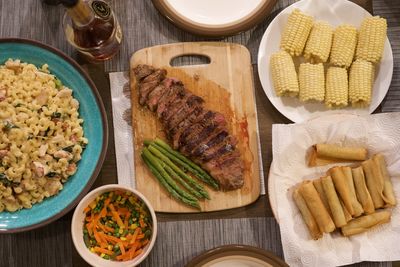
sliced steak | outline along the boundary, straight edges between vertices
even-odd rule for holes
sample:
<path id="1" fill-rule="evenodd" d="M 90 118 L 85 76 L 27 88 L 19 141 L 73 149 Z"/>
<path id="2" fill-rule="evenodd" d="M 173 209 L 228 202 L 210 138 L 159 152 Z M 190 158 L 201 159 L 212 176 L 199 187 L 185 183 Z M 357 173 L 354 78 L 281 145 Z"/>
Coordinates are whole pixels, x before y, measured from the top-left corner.
<path id="1" fill-rule="evenodd" d="M 196 120 L 189 123 L 188 122 L 188 127 L 187 127 L 183 130 L 181 135 L 179 136 L 178 143 L 178 147 L 176 148 L 180 148 L 184 146 L 188 142 L 190 137 L 193 136 L 198 135 L 203 128 L 212 120 L 215 115 L 215 112 L 211 111 L 206 111 L 203 116 L 194 119 Z"/>
<path id="2" fill-rule="evenodd" d="M 225 127 L 221 127 L 219 126 L 213 133 L 209 135 L 209 137 L 200 142 L 198 146 L 194 148 L 191 152 L 188 153 L 190 156 L 195 158 L 200 156 L 202 154 L 207 150 L 211 148 L 215 145 L 218 144 L 224 140 L 224 138 L 228 136 L 229 134 L 226 128 Z"/>
<path id="3" fill-rule="evenodd" d="M 148 98 L 149 93 L 159 85 L 161 81 L 165 79 L 166 71 L 163 69 L 159 69 L 147 76 L 139 83 L 139 102 L 142 106 L 143 105 L 145 104 Z"/>
<path id="4" fill-rule="evenodd" d="M 233 190 L 242 187 L 244 182 L 243 175 L 243 163 L 240 157 L 239 151 L 223 162 L 219 163 L 215 161 L 210 162 L 201 166 L 209 172 L 211 176 L 217 180 L 223 190 Z"/>
<path id="5" fill-rule="evenodd" d="M 155 111 L 157 107 L 158 103 L 160 99 L 164 93 L 166 89 L 162 82 L 151 92 L 150 92 L 148 96 L 147 105 L 151 111 Z"/>
<path id="6" fill-rule="evenodd" d="M 167 72 L 163 69 L 156 69 L 147 65 L 139 65 L 133 69 L 133 71 L 138 81 L 139 95 L 139 103 L 142 105 L 146 104 L 151 111 L 155 111 L 163 126 L 168 138 L 172 142 L 173 148 L 178 149 L 183 154 L 189 157 L 207 171 L 217 180 L 222 190 L 231 190 L 239 188 L 243 185 L 244 181 L 243 176 L 243 163 L 240 157 L 240 153 L 236 148 L 237 140 L 229 134 L 225 117 L 220 113 L 203 108 L 204 100 L 185 89 L 183 83 L 177 79 L 165 77 Z"/>
<path id="7" fill-rule="evenodd" d="M 196 158 L 203 162 L 207 162 L 215 158 L 217 158 L 221 157 L 225 154 L 226 154 L 235 150 L 237 141 L 236 140 L 236 139 L 229 135 L 224 138 L 220 139 L 220 142 L 216 143 L 203 152 L 203 153 Z"/>
<path id="8" fill-rule="evenodd" d="M 171 141 L 172 139 L 174 149 L 178 149 L 180 136 L 184 133 L 186 129 L 194 124 L 198 121 L 202 119 L 208 112 L 208 110 L 202 109 L 197 114 L 193 112 L 193 113 L 186 118 L 175 128 L 173 132 L 171 132 Z"/>
<path id="9" fill-rule="evenodd" d="M 156 70 L 151 66 L 141 64 L 137 66 L 133 69 L 133 71 L 135 75 L 137 80 L 139 81 L 151 74 Z"/>
<path id="10" fill-rule="evenodd" d="M 179 110 L 182 109 L 185 104 L 186 100 L 191 94 L 190 92 L 185 92 L 185 91 L 181 94 L 179 94 L 167 104 L 167 106 L 161 114 L 161 115 L 160 119 L 164 126 L 168 123 L 168 119 Z"/>
<path id="11" fill-rule="evenodd" d="M 168 87 L 169 89 L 161 98 L 158 103 L 158 105 L 156 111 L 158 118 L 161 118 L 162 113 L 164 112 L 166 108 L 168 108 L 170 102 L 172 102 L 176 97 L 182 98 L 185 94 L 185 89 L 182 84 L 181 82 L 177 83 L 174 82 Z"/>
<path id="12" fill-rule="evenodd" d="M 181 108 L 175 112 L 177 113 L 172 114 L 172 116 L 168 118 L 166 122 L 164 122 L 166 132 L 171 133 L 172 133 L 177 126 L 186 118 L 187 118 L 193 114 L 196 116 L 203 110 L 202 105 L 204 101 L 203 99 L 199 97 L 194 95 L 190 95 L 186 100 L 186 103 L 180 107 Z"/>
<path id="13" fill-rule="evenodd" d="M 207 117 L 207 115 L 200 121 L 196 124 L 194 125 L 200 125 L 200 130 L 197 132 L 194 131 L 183 140 L 183 144 L 180 148 L 180 151 L 185 154 L 190 155 L 190 152 L 197 146 L 204 141 L 211 135 L 213 135 L 213 133 L 220 125 L 217 120 L 218 114 L 214 112 Z M 224 124 L 220 126 L 224 127 Z"/>

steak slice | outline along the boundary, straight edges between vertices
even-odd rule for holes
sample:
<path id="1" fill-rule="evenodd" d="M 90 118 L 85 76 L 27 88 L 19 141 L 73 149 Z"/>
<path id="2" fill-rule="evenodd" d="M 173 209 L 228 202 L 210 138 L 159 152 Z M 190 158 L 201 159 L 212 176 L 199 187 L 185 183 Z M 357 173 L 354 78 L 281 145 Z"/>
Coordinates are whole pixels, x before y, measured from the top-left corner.
<path id="1" fill-rule="evenodd" d="M 181 94 L 178 94 L 175 98 L 170 101 L 167 106 L 161 114 L 161 115 L 160 119 L 164 126 L 168 123 L 169 118 L 184 106 L 187 99 L 191 94 L 190 92 L 185 91 Z"/>
<path id="2" fill-rule="evenodd" d="M 152 91 L 149 93 L 147 102 L 146 103 L 149 108 L 151 111 L 155 111 L 157 107 L 159 101 L 162 96 L 165 93 L 166 89 L 162 82 Z"/>
<path id="3" fill-rule="evenodd" d="M 179 145 L 179 141 L 180 137 L 188 127 L 189 127 L 193 124 L 202 119 L 205 114 L 209 111 L 204 109 L 200 107 L 195 109 L 196 111 L 197 112 L 193 112 L 180 123 L 177 127 L 172 130 L 170 134 L 174 149 L 177 149 Z"/>
<path id="4" fill-rule="evenodd" d="M 224 138 L 228 136 L 229 134 L 226 128 L 224 127 L 218 127 L 213 133 L 209 135 L 209 137 L 205 139 L 196 147 L 192 151 L 188 153 L 191 157 L 195 158 L 200 156 L 202 154 L 207 150 L 211 148 L 215 145 L 218 144 L 224 140 Z"/>
<path id="5" fill-rule="evenodd" d="M 177 97 L 182 98 L 185 94 L 185 90 L 181 82 L 175 83 L 177 82 L 173 82 L 170 86 L 167 85 L 169 89 L 161 98 L 158 103 L 158 105 L 156 111 L 158 118 L 161 118 L 161 116 L 165 109 L 168 108 L 170 102 L 174 100 Z"/>
<path id="6" fill-rule="evenodd" d="M 174 130 L 185 118 L 189 117 L 193 113 L 197 116 L 202 109 L 203 109 L 201 105 L 204 101 L 203 99 L 195 95 L 191 94 L 186 100 L 186 102 L 170 117 L 163 123 L 166 128 L 165 129 L 168 134 L 172 133 L 173 135 Z"/>
<path id="7" fill-rule="evenodd" d="M 156 70 L 151 66 L 142 64 L 141 64 L 132 69 L 135 75 L 137 80 L 139 81 L 151 74 Z"/>
<path id="8" fill-rule="evenodd" d="M 219 123 L 218 116 L 219 114 L 215 113 L 211 113 L 210 117 L 206 117 L 202 120 L 197 123 L 196 125 L 200 125 L 201 126 L 199 131 L 198 132 L 194 132 L 188 136 L 186 138 L 183 142 L 184 144 L 180 147 L 180 151 L 188 155 L 192 155 L 189 153 L 196 147 L 200 144 L 208 139 L 208 137 L 213 135 L 214 131 L 218 129 L 220 127 L 224 127 L 225 125 Z"/>
<path id="9" fill-rule="evenodd" d="M 176 148 L 180 148 L 184 146 L 189 141 L 188 137 L 196 135 L 206 126 L 210 119 L 211 121 L 215 114 L 215 112 L 211 111 L 207 111 L 202 117 L 198 118 L 196 118 L 194 122 L 193 120 L 190 125 L 183 130 L 181 135 L 180 135 L 177 144 L 178 142 L 178 147 Z"/>
<path id="10" fill-rule="evenodd" d="M 216 160 L 211 161 L 206 164 L 202 164 L 202 166 L 205 170 L 209 172 L 211 176 L 217 180 L 223 190 L 231 190 L 236 189 L 242 187 L 244 182 L 243 175 L 243 163 L 240 157 L 240 153 L 236 150 L 227 157 L 220 161 Z"/>
<path id="11" fill-rule="evenodd" d="M 200 155 L 197 158 L 202 162 L 207 162 L 215 158 L 217 158 L 221 157 L 225 154 L 226 154 L 235 150 L 237 142 L 236 139 L 229 135 L 223 138 L 220 138 L 220 142 L 216 143 L 207 149 Z"/>
<path id="12" fill-rule="evenodd" d="M 165 79 L 166 71 L 163 69 L 158 69 L 151 74 L 147 76 L 143 79 L 141 81 L 139 84 L 139 102 L 142 106 L 146 103 L 149 93 L 159 85 L 161 81 Z"/>

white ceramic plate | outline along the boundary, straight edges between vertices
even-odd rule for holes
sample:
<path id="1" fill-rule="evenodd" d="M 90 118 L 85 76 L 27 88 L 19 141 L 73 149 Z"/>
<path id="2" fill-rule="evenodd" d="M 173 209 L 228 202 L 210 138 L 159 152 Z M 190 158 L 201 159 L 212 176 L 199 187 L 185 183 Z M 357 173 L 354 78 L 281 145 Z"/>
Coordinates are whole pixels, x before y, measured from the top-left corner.
<path id="1" fill-rule="evenodd" d="M 219 26 L 234 23 L 250 15 L 258 9 L 264 1 L 262 0 L 217 0 L 219 1 L 211 0 L 204 0 L 200 1 L 196 0 L 167 0 L 166 2 L 181 16 L 196 23 L 212 26 Z"/>
<path id="2" fill-rule="evenodd" d="M 186 30 L 199 35 L 220 37 L 234 34 L 249 29 L 263 20 L 273 8 L 277 0 L 201 0 L 152 0 L 157 9 L 176 25 Z"/>
<path id="3" fill-rule="evenodd" d="M 364 9 L 356 4 L 346 0 L 301 0 L 288 7 L 275 17 L 265 32 L 259 47 L 258 58 L 258 71 L 260 80 L 265 93 L 274 107 L 286 117 L 294 122 L 302 122 L 308 119 L 328 114 L 339 113 L 344 113 L 362 115 L 370 114 L 377 108 L 384 98 L 389 88 L 392 77 L 393 69 L 393 59 L 392 50 L 388 39 L 386 40 L 383 57 L 381 63 L 377 66 L 371 104 L 369 108 L 361 109 L 357 109 L 349 108 L 337 110 L 329 110 L 321 103 L 302 103 L 296 98 L 282 97 L 278 97 L 275 93 L 270 72 L 269 63 L 271 54 L 279 50 L 279 45 L 282 31 L 287 21 L 288 15 L 296 8 L 312 16 L 317 20 L 323 20 L 328 22 L 334 27 L 346 23 L 359 27 L 362 21 L 365 17 L 372 16 Z"/>

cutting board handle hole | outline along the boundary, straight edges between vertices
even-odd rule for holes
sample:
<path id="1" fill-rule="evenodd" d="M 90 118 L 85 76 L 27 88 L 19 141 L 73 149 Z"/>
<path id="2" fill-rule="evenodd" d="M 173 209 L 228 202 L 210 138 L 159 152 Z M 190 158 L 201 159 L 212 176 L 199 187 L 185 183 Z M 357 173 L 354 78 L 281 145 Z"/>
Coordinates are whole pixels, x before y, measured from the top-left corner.
<path id="1" fill-rule="evenodd" d="M 181 55 L 173 57 L 170 61 L 170 65 L 174 67 L 188 66 L 199 65 L 206 65 L 211 63 L 211 60 L 209 56 L 198 54 L 184 54 L 186 55 Z"/>

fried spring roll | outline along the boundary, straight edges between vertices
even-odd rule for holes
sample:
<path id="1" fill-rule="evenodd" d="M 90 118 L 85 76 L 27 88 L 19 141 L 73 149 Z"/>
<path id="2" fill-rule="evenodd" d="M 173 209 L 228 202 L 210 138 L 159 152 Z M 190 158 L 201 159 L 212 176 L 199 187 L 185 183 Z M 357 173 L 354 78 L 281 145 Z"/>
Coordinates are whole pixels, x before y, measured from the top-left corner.
<path id="1" fill-rule="evenodd" d="M 349 213 L 342 200 L 339 197 L 340 203 L 344 212 L 345 217 L 346 221 L 347 222 L 348 222 L 353 219 L 353 218 L 350 213 Z"/>
<path id="2" fill-rule="evenodd" d="M 347 166 L 343 166 L 345 167 L 341 167 L 343 173 L 346 179 L 347 185 L 349 189 L 351 201 L 354 212 L 354 217 L 357 217 L 364 213 L 364 211 L 361 204 L 358 202 L 354 185 L 354 183 L 351 168 Z"/>
<path id="3" fill-rule="evenodd" d="M 347 181 L 346 183 L 346 178 L 341 168 L 339 167 L 332 167 L 328 172 L 332 178 L 333 181 L 336 189 L 338 192 L 348 212 L 353 216 L 355 215 L 355 212 L 352 204 L 352 200 L 350 191 Z"/>
<path id="4" fill-rule="evenodd" d="M 378 164 L 382 177 L 383 175 L 383 183 L 384 181 L 383 188 L 383 193 L 382 197 L 385 202 L 388 206 L 395 206 L 396 204 L 396 198 L 395 198 L 392 184 L 391 179 L 388 172 L 387 167 L 384 156 L 381 154 L 377 154 L 373 156 L 373 161 L 374 161 L 377 166 Z"/>
<path id="5" fill-rule="evenodd" d="M 293 193 L 293 196 L 294 200 L 302 215 L 303 219 L 309 230 L 310 236 L 311 234 L 312 239 L 316 240 L 322 237 L 322 233 L 319 228 L 317 223 L 308 208 L 304 199 L 299 192 L 299 188 L 296 188 Z"/>
<path id="6" fill-rule="evenodd" d="M 383 179 L 382 175 L 380 171 L 380 167 L 371 159 L 365 161 L 361 164 L 365 174 L 366 182 L 368 190 L 370 193 L 375 209 L 377 209 L 383 207 L 385 203 L 384 202 L 382 198 L 383 192 Z"/>
<path id="7" fill-rule="evenodd" d="M 310 181 L 306 181 L 301 184 L 299 191 L 306 203 L 306 204 L 317 223 L 320 230 L 325 233 L 329 233 L 335 230 L 335 226 L 328 212 L 324 206 L 321 199 L 312 182 Z"/>
<path id="8" fill-rule="evenodd" d="M 333 220 L 335 224 L 336 227 L 339 228 L 347 224 L 347 223 L 342 206 L 338 197 L 332 180 L 330 176 L 326 176 L 321 178 L 321 182 L 332 214 Z"/>
<path id="9" fill-rule="evenodd" d="M 391 212 L 385 210 L 383 211 L 379 211 L 369 215 L 362 216 L 351 221 L 346 225 L 341 228 L 343 236 L 349 236 L 361 233 L 366 231 L 373 227 L 390 221 L 391 213 Z"/>
<path id="10" fill-rule="evenodd" d="M 352 160 L 363 160 L 367 159 L 367 155 L 368 153 L 366 149 L 361 147 L 342 147 L 337 145 L 329 144 L 316 144 L 315 147 L 318 156 L 322 157 L 339 159 Z"/>
<path id="11" fill-rule="evenodd" d="M 322 179 L 323 177 L 319 178 L 321 179 L 317 179 L 313 180 L 313 184 L 319 195 L 323 203 L 329 214 L 331 218 L 333 218 L 332 215 L 328 201 L 327 197 L 324 191 L 322 184 Z"/>
<path id="12" fill-rule="evenodd" d="M 365 178 L 362 166 L 359 166 L 359 167 L 352 169 L 352 173 L 356 192 L 357 197 L 361 204 L 366 214 L 370 214 L 375 212 L 375 210 L 373 202 L 370 194 L 367 188 L 366 181 L 365 183 Z"/>

